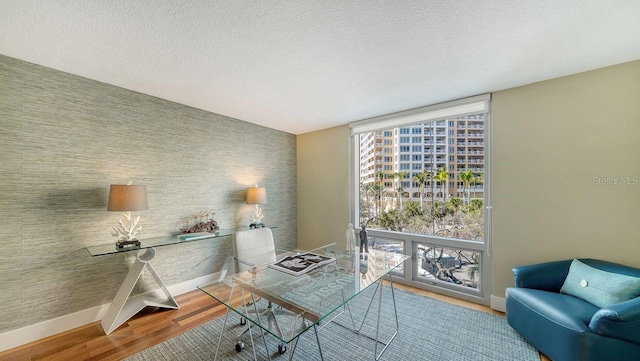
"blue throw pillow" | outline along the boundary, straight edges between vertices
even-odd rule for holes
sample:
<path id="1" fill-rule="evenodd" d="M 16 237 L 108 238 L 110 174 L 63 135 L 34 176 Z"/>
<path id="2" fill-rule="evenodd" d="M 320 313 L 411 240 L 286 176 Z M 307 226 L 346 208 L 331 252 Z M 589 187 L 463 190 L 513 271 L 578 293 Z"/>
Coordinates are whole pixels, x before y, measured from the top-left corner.
<path id="1" fill-rule="evenodd" d="M 585 264 L 578 260 L 574 259 L 571 264 L 568 275 L 565 280 L 560 292 L 580 298 L 599 307 L 604 308 L 640 296 L 640 278 L 609 272 L 597 269 Z"/>

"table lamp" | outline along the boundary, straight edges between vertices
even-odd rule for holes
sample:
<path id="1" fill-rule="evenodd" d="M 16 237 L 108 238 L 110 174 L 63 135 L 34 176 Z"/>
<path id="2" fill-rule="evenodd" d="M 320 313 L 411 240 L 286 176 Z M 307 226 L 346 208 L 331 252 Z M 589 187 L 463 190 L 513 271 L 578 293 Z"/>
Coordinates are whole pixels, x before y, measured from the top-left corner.
<path id="1" fill-rule="evenodd" d="M 247 188 L 246 201 L 247 204 L 255 204 L 255 210 L 251 213 L 250 218 L 251 223 L 249 228 L 258 228 L 265 227 L 264 223 L 262 223 L 263 214 L 261 209 L 259 205 L 268 203 L 266 189 L 263 187 L 259 187 L 256 185 L 255 187 L 251 187 Z"/>
<path id="2" fill-rule="evenodd" d="M 111 185 L 108 203 L 108 211 L 125 211 L 124 217 L 127 220 L 117 219 L 117 226 L 113 227 L 114 231 L 112 235 L 117 237 L 116 247 L 120 249 L 128 245 L 140 246 L 141 244 L 136 238 L 136 234 L 142 227 L 138 225 L 141 216 L 139 216 L 132 220 L 131 217 L 131 211 L 148 210 L 148 204 L 146 186 L 142 185 L 132 185 L 130 181 L 127 185 Z"/>

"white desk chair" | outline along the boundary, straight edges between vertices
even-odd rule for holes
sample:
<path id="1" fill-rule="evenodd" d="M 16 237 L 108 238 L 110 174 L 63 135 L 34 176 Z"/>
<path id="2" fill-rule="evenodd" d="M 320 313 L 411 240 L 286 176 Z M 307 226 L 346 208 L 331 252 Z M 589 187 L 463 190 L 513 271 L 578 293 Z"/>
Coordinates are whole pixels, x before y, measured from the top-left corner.
<path id="1" fill-rule="evenodd" d="M 241 230 L 236 232 L 235 239 L 235 256 L 238 261 L 236 267 L 238 272 L 249 270 L 255 266 L 259 265 L 263 265 L 276 262 L 276 251 L 272 231 L 268 228 L 256 228 L 258 229 Z"/>
<path id="2" fill-rule="evenodd" d="M 235 244 L 236 270 L 239 272 L 250 270 L 255 266 L 264 265 L 276 262 L 276 251 L 272 231 L 268 228 L 255 228 L 257 229 L 241 230 L 236 232 L 235 237 Z M 270 300 L 266 308 L 258 311 L 259 314 L 267 317 L 269 328 L 274 324 L 277 334 L 282 338 L 282 334 L 276 318 L 276 313 L 285 313 L 286 311 L 274 306 Z M 240 337 L 249 332 L 251 325 L 249 324 L 242 334 L 238 336 L 238 341 L 236 344 L 236 351 L 240 352 L 244 347 L 244 343 L 240 341 Z M 278 352 L 283 355 L 287 350 L 286 345 L 280 344 L 278 347 Z M 241 318 L 241 325 L 248 324 L 245 319 Z M 250 308 L 248 312 L 253 312 Z M 248 307 L 253 304 L 247 304 Z"/>

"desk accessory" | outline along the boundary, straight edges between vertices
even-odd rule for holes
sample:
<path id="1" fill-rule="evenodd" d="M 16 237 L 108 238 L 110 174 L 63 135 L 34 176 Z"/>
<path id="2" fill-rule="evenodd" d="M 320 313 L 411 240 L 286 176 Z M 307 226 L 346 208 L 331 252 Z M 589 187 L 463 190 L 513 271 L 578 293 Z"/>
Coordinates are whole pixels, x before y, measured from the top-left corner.
<path id="1" fill-rule="evenodd" d="M 367 231 L 366 229 L 368 225 L 374 218 L 371 218 L 363 224 L 361 225 L 361 229 L 359 233 L 359 237 L 360 241 L 359 248 L 360 253 L 363 254 L 363 250 L 366 255 L 369 252 L 368 247 L 368 238 Z"/>
<path id="2" fill-rule="evenodd" d="M 356 237 L 354 228 L 352 223 L 349 223 L 347 227 L 346 234 L 346 242 L 347 240 L 346 249 L 349 251 L 355 251 L 356 243 Z"/>
<path id="3" fill-rule="evenodd" d="M 219 228 L 218 224 L 214 219 L 214 217 L 217 213 L 218 210 L 210 210 L 201 212 L 193 216 L 185 221 L 185 227 L 182 228 L 178 227 L 179 230 L 184 234 L 202 233 L 204 232 L 211 233 L 215 233 Z M 194 225 L 190 226 L 189 225 L 192 220 L 194 221 Z"/>

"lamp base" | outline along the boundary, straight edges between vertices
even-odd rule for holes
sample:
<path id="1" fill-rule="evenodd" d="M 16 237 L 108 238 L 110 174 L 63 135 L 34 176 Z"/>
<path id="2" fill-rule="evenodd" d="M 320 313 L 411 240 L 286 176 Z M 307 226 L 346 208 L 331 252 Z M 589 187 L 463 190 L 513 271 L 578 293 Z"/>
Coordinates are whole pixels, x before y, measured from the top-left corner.
<path id="1" fill-rule="evenodd" d="M 116 249 L 122 249 L 126 247 L 124 246 L 130 246 L 139 247 L 141 246 L 141 242 L 136 239 L 132 240 L 118 240 L 116 243 Z"/>
<path id="2" fill-rule="evenodd" d="M 263 223 L 261 222 L 259 223 L 252 223 L 248 226 L 251 228 L 263 228 L 267 226 Z"/>

